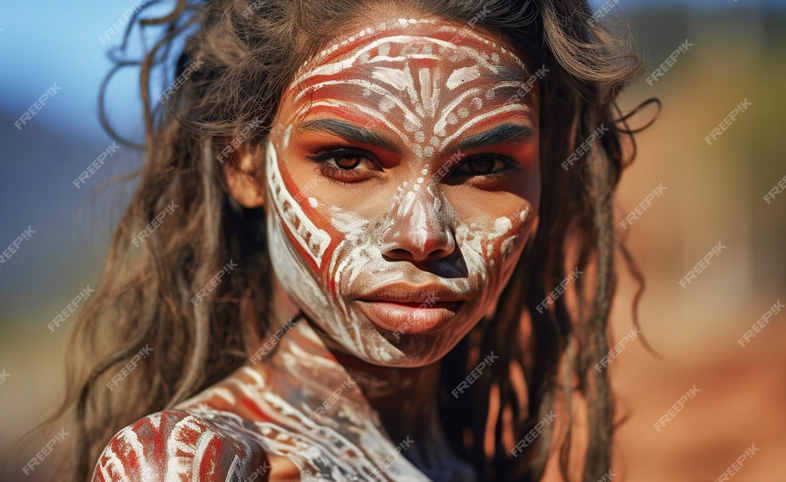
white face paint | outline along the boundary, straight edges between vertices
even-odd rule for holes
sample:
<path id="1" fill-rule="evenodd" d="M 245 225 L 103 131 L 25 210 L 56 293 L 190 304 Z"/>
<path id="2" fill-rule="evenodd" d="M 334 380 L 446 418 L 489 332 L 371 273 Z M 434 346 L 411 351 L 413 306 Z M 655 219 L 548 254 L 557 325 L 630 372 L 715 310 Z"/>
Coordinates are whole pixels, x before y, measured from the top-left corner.
<path id="1" fill-rule="evenodd" d="M 461 28 L 443 20 L 400 20 L 372 26 L 327 48 L 304 66 L 286 92 L 267 148 L 266 163 L 269 244 L 274 270 L 284 289 L 318 326 L 347 351 L 370 363 L 393 366 L 422 366 L 442 357 L 492 308 L 518 260 L 531 227 L 532 202 L 537 203 L 537 161 L 538 153 L 536 104 L 507 101 L 529 78 L 522 62 L 511 51 L 480 34 L 465 35 L 459 46 L 449 41 Z M 367 149 L 372 143 L 383 160 L 373 170 L 337 167 L 337 157 L 306 160 L 330 147 Z M 498 165 L 489 154 L 508 156 L 519 164 L 502 173 L 464 174 L 468 165 Z M 365 178 L 343 179 L 350 171 Z M 344 155 L 340 160 L 359 159 L 359 155 Z"/>

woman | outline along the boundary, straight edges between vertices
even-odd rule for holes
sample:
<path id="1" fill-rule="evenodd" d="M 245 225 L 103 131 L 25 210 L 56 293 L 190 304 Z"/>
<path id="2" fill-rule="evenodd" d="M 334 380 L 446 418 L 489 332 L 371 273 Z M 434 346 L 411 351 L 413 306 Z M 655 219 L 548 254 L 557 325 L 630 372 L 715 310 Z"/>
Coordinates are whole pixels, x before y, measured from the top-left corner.
<path id="1" fill-rule="evenodd" d="M 593 23 L 590 8 L 579 0 L 497 1 L 215 0 L 194 5 L 181 1 L 169 16 L 139 21 L 143 28 L 166 26 L 164 35 L 140 63 L 147 139 L 141 183 L 117 231 L 102 284 L 74 331 L 71 367 L 77 374 L 64 409 L 75 405 L 78 439 L 74 480 L 115 481 L 376 480 L 416 481 L 601 480 L 611 468 L 613 405 L 606 373 L 592 368 L 607 352 L 605 326 L 614 287 L 612 194 L 625 164 L 621 141 L 631 133 L 616 109 L 615 96 L 641 69 L 639 58 Z M 161 105 L 150 97 L 151 70 L 166 63 L 172 49 L 183 49 Z M 118 68 L 134 64 L 119 58 Z"/>

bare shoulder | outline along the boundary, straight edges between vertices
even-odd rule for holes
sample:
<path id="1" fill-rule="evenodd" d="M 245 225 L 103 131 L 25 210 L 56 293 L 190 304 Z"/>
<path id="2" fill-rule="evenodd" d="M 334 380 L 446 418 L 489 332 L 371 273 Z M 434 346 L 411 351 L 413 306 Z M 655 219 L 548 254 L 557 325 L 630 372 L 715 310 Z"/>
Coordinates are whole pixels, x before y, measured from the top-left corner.
<path id="1" fill-rule="evenodd" d="M 182 410 L 169 410 L 147 416 L 121 430 L 109 442 L 100 456 L 93 473 L 92 482 L 176 482 L 198 480 L 205 482 L 250 481 L 270 480 L 270 463 L 261 448 L 239 433 L 230 432 L 203 418 Z"/>

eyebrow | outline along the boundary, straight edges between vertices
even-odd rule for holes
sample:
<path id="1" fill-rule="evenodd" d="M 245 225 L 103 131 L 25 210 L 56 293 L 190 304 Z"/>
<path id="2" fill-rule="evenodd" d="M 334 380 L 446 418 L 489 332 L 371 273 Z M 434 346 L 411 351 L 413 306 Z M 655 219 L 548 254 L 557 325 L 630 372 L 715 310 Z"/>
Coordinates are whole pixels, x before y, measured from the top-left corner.
<path id="1" fill-rule="evenodd" d="M 519 124 L 505 123 L 490 130 L 467 138 L 463 140 L 457 145 L 457 149 L 461 149 L 468 150 L 486 147 L 508 141 L 513 141 L 526 139 L 533 135 L 533 128 Z"/>
<path id="2" fill-rule="evenodd" d="M 333 133 L 343 138 L 372 145 L 398 153 L 400 150 L 392 140 L 383 135 L 363 127 L 359 127 L 348 122 L 336 119 L 327 118 L 313 120 L 305 123 L 301 128 L 308 130 L 325 130 Z"/>

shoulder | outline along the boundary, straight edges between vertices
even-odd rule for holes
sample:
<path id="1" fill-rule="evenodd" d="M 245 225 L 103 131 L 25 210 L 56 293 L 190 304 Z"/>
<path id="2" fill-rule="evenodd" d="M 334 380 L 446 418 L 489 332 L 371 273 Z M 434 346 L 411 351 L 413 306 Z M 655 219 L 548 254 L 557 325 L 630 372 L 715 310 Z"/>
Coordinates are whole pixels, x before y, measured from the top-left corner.
<path id="1" fill-rule="evenodd" d="M 239 433 L 231 433 L 203 418 L 182 410 L 169 410 L 147 416 L 121 430 L 109 442 L 100 456 L 93 473 L 92 482 L 161 482 L 198 480 L 206 482 L 246 479 L 266 464 L 261 450 L 252 450 L 251 446 Z"/>

